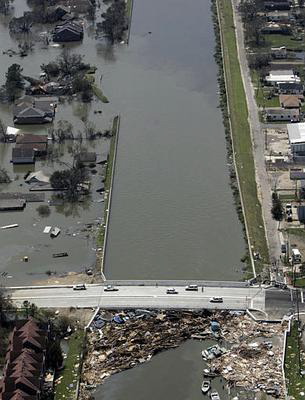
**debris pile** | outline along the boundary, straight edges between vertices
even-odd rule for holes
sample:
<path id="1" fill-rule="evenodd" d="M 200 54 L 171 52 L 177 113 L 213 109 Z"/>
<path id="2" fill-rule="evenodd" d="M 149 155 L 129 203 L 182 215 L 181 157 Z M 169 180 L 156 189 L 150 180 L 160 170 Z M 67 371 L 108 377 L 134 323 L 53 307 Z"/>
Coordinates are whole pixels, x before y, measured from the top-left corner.
<path id="1" fill-rule="evenodd" d="M 215 344 L 201 353 L 208 361 L 212 371 L 217 371 L 233 385 L 239 386 L 253 390 L 263 390 L 269 394 L 280 395 L 282 391 L 281 358 L 282 345 L 275 346 L 265 338 L 282 337 L 283 325 L 275 324 L 257 323 L 244 314 L 228 312 L 222 312 L 212 313 L 208 310 L 201 312 L 186 312 L 135 310 L 116 313 L 99 314 L 93 322 L 87 339 L 88 347 L 87 356 L 83 365 L 82 382 L 80 386 L 80 394 L 82 399 L 88 399 L 92 396 L 90 391 L 98 384 L 103 383 L 105 379 L 114 374 L 150 360 L 152 356 L 164 350 L 177 347 L 184 341 L 191 338 L 204 340 L 211 338 L 220 342 L 221 346 Z"/>

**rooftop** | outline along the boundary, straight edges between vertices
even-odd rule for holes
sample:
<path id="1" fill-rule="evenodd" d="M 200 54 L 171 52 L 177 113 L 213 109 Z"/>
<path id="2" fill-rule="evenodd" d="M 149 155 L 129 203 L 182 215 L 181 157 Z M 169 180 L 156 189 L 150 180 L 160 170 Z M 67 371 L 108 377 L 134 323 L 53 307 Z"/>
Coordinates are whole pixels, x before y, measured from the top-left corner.
<path id="1" fill-rule="evenodd" d="M 303 122 L 301 123 L 287 124 L 288 134 L 290 143 L 292 144 L 301 143 L 305 143 L 305 123 Z"/>

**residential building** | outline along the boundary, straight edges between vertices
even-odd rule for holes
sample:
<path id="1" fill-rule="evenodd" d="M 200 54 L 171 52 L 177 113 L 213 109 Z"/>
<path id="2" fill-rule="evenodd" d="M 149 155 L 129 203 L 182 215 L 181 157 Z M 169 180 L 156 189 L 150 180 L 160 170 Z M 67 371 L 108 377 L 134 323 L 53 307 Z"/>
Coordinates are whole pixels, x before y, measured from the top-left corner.
<path id="1" fill-rule="evenodd" d="M 12 163 L 15 164 L 34 164 L 35 162 L 35 153 L 33 149 L 18 147 L 20 148 L 17 148 L 16 147 L 12 149 Z"/>
<path id="2" fill-rule="evenodd" d="M 291 29 L 290 25 L 281 23 L 279 22 L 267 22 L 260 31 L 264 34 L 282 34 L 286 35 L 290 34 L 291 30 Z"/>
<path id="3" fill-rule="evenodd" d="M 300 83 L 301 81 L 300 77 L 295 74 L 292 70 L 274 70 L 269 72 L 269 73 L 270 74 L 265 77 L 266 84 L 267 83 L 274 86 L 278 85 L 281 83 Z"/>
<path id="4" fill-rule="evenodd" d="M 268 1 L 264 1 L 264 6 L 266 10 L 290 10 L 292 3 L 292 1 L 290 0 L 266 0 Z"/>
<path id="5" fill-rule="evenodd" d="M 49 123 L 53 121 L 55 115 L 55 111 L 57 106 L 57 97 L 48 97 L 44 96 L 40 97 L 26 96 L 22 96 L 15 104 L 13 111 L 13 119 L 15 124 L 38 124 Z"/>
<path id="6" fill-rule="evenodd" d="M 282 47 L 271 47 L 271 56 L 276 59 L 283 59 L 287 58 L 287 50 L 285 46 L 280 46 Z"/>
<path id="7" fill-rule="evenodd" d="M 288 124 L 287 123 L 288 136 L 292 154 L 294 159 L 299 160 L 305 160 L 305 123 L 303 122 L 304 123 Z"/>
<path id="8" fill-rule="evenodd" d="M 0 400 L 39 400 L 41 393 L 45 364 L 45 356 L 47 340 L 47 331 L 40 328 L 37 322 L 32 319 L 23 322 L 17 321 L 16 326 L 9 338 L 9 343 L 5 359 L 5 364 L 3 372 L 3 378 L 0 384 Z"/>
<path id="9" fill-rule="evenodd" d="M 270 22 L 278 22 L 287 23 L 291 22 L 292 18 L 290 12 L 288 11 L 282 10 L 284 11 L 276 10 L 274 11 L 268 12 L 266 15 L 267 20 Z"/>
<path id="10" fill-rule="evenodd" d="M 289 109 L 300 108 L 302 104 L 302 101 L 304 101 L 304 96 L 302 95 L 287 95 L 281 94 L 279 97 L 280 104 L 282 108 Z"/>
<path id="11" fill-rule="evenodd" d="M 64 42 L 81 41 L 83 38 L 83 26 L 77 23 L 70 21 L 68 21 L 61 25 L 57 25 L 55 28 L 53 36 L 53 41 L 56 42 Z"/>
<path id="12" fill-rule="evenodd" d="M 47 152 L 48 143 L 48 139 L 46 135 L 45 135 L 44 135 L 22 134 L 24 135 L 19 135 L 16 140 L 16 148 L 20 147 L 24 149 L 26 148 L 29 149 L 33 149 L 35 153 L 35 156 L 41 156 L 46 154 Z"/>
<path id="13" fill-rule="evenodd" d="M 88 152 L 82 151 L 84 152 L 81 152 L 75 156 L 75 159 L 79 162 L 84 164 L 89 163 L 95 163 L 96 161 L 96 153 L 94 152 Z"/>
<path id="14" fill-rule="evenodd" d="M 300 114 L 299 109 L 293 109 L 273 108 L 269 108 L 265 110 L 266 112 L 266 117 L 267 121 L 281 121 L 298 122 L 300 119 Z"/>
<path id="15" fill-rule="evenodd" d="M 299 83 L 279 83 L 278 85 L 279 93 L 284 94 L 303 94 L 304 90 L 304 88 L 303 84 Z"/>

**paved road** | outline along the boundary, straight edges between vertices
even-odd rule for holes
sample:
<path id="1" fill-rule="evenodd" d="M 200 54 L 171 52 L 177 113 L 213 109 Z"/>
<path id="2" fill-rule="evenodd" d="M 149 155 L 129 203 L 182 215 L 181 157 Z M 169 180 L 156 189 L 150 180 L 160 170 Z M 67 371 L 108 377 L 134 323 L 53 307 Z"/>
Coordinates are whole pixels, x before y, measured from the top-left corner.
<path id="1" fill-rule="evenodd" d="M 273 220 L 270 212 L 272 204 L 271 195 L 271 187 L 269 177 L 265 167 L 265 139 L 261 129 L 261 124 L 259 120 L 257 104 L 256 105 L 254 90 L 251 80 L 244 43 L 244 32 L 240 16 L 237 10 L 237 6 L 240 0 L 232 0 L 233 12 L 238 53 L 241 71 L 248 107 L 249 117 L 249 121 L 252 137 L 253 151 L 256 173 L 256 178 L 258 189 L 258 196 L 262 206 L 262 210 L 270 258 L 279 259 L 281 254 L 280 241 L 277 231 L 277 222 Z"/>
<path id="2" fill-rule="evenodd" d="M 258 309 L 264 311 L 265 307 L 265 290 L 258 288 L 251 287 L 247 288 L 239 288 L 199 287 L 198 292 L 185 291 L 185 287 L 175 287 L 179 294 L 166 294 L 166 287 L 161 286 L 120 286 L 118 291 L 114 292 L 104 292 L 104 287 L 99 285 L 86 285 L 87 289 L 78 291 L 74 290 L 70 287 L 54 287 L 35 289 L 28 289 L 10 290 L 9 292 L 13 300 L 17 306 L 21 306 L 24 300 L 28 300 L 40 307 L 56 308 L 63 307 L 93 307 L 100 306 L 104 308 L 139 308 L 182 309 L 200 309 L 207 308 L 214 309 L 218 308 L 225 309 Z M 223 303 L 211 303 L 210 298 L 214 296 L 219 296 L 223 297 Z"/>

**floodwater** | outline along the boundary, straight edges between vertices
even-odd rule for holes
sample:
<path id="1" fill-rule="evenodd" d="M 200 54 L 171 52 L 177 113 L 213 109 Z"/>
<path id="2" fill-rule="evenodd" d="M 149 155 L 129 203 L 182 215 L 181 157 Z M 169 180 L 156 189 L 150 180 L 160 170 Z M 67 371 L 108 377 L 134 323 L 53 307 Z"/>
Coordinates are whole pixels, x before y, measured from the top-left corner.
<path id="1" fill-rule="evenodd" d="M 106 81 L 106 86 L 114 84 L 113 93 L 119 91 L 122 120 L 111 209 L 110 226 L 106 252 L 106 277 L 117 279 L 216 279 L 232 280 L 241 278 L 241 256 L 246 252 L 242 229 L 237 217 L 229 184 L 225 138 L 221 112 L 218 107 L 217 67 L 213 57 L 215 42 L 209 0 L 191 0 L 186 9 L 184 0 L 135 0 L 131 29 L 131 42 L 125 53 L 120 53 L 114 68 L 118 69 L 115 78 Z"/>
<path id="2" fill-rule="evenodd" d="M 122 399 L 131 400 L 135 399 L 140 400 L 171 399 L 180 400 L 198 400 L 207 399 L 209 396 L 203 396 L 201 389 L 201 385 L 204 378 L 202 373 L 204 368 L 206 368 L 206 364 L 201 357 L 201 351 L 211 345 L 211 341 L 199 342 L 191 340 L 181 345 L 179 348 L 161 353 L 155 356 L 147 363 L 142 365 L 110 377 L 103 385 L 99 386 L 93 394 L 96 400 L 120 400 Z M 225 380 L 219 377 L 212 380 L 211 387 L 213 391 L 217 391 L 222 399 L 233 399 L 238 393 L 239 399 L 254 399 L 255 395 L 247 394 L 240 390 L 229 389 Z"/>

